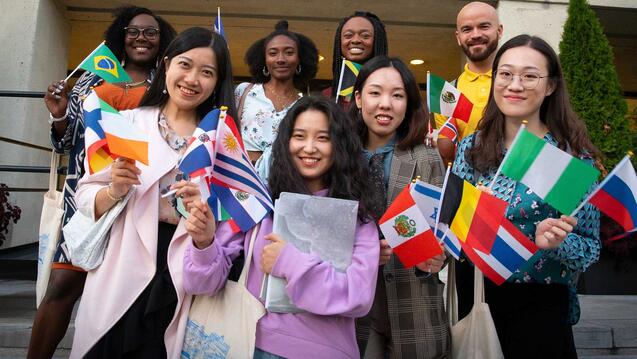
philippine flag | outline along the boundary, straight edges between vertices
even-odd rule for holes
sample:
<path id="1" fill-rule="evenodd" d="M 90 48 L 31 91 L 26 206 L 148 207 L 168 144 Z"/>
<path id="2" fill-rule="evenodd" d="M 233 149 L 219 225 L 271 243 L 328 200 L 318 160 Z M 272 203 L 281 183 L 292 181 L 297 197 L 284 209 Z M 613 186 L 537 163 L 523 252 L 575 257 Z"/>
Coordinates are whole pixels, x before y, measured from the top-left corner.
<path id="1" fill-rule="evenodd" d="M 111 164 L 115 158 L 109 150 L 105 134 L 99 122 L 102 118 L 101 101 L 93 90 L 86 98 L 83 103 L 85 134 L 85 145 L 86 161 L 88 168 L 88 172 L 92 174 L 100 171 Z"/>
<path id="2" fill-rule="evenodd" d="M 590 202 L 611 218 L 621 225 L 626 232 L 637 231 L 637 176 L 630 160 L 630 156 L 625 156 L 607 177 L 602 182 L 590 198 Z"/>
<path id="3" fill-rule="evenodd" d="M 466 255 L 480 270 L 483 274 L 496 284 L 499 285 L 506 281 L 510 276 L 533 256 L 538 249 L 536 245 L 521 232 L 508 220 L 504 218 L 498 230 L 497 235 L 490 252 L 486 253 L 470 245 L 470 243 L 463 244 L 463 249 Z"/>
<path id="4" fill-rule="evenodd" d="M 405 268 L 409 268 L 428 259 L 437 255 L 442 254 L 442 250 L 435 237 L 427 220 L 416 204 L 410 193 L 408 185 L 398 196 L 390 206 L 382 217 L 379 222 L 380 228 L 391 247 L 402 263 Z"/>

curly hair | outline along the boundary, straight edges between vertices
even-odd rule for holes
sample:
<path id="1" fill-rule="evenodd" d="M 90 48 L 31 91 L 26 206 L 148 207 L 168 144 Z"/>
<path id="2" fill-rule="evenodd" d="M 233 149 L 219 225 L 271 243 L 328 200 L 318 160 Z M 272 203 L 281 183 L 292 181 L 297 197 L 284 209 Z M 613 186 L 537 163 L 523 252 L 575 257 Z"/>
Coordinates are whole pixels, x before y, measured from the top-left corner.
<path id="1" fill-rule="evenodd" d="M 385 27 L 381 20 L 373 13 L 365 11 L 357 11 L 350 15 L 344 18 L 340 21 L 335 34 L 333 53 L 332 70 L 333 74 L 332 81 L 332 99 L 337 95 L 335 93 L 338 86 L 338 80 L 340 76 L 343 55 L 341 51 L 341 34 L 344 24 L 351 19 L 355 17 L 359 17 L 367 19 L 372 24 L 374 32 L 374 45 L 372 54 L 368 60 L 376 56 L 388 54 L 388 42 Z"/>
<path id="2" fill-rule="evenodd" d="M 276 24 L 274 31 L 264 38 L 259 40 L 249 47 L 245 55 L 244 60 L 248 66 L 254 83 L 267 83 L 271 77 L 263 75 L 263 69 L 266 65 L 265 54 L 268 43 L 275 37 L 281 35 L 286 36 L 294 41 L 298 49 L 299 63 L 301 67 L 301 72 L 294 75 L 294 87 L 302 91 L 306 90 L 308 84 L 316 75 L 318 67 L 318 51 L 313 41 L 304 35 L 297 33 L 288 30 L 288 21 L 282 20 Z"/>
<path id="3" fill-rule="evenodd" d="M 332 166 L 324 176 L 324 181 L 328 188 L 328 197 L 355 200 L 359 201 L 359 219 L 364 222 L 372 218 L 378 218 L 382 209 L 377 208 L 376 194 L 369 180 L 370 176 L 363 157 L 362 146 L 359 139 L 351 134 L 353 130 L 350 121 L 340 107 L 325 97 L 319 96 L 307 96 L 298 100 L 296 104 L 289 110 L 279 126 L 279 131 L 277 137 L 272 146 L 272 157 L 271 172 L 269 178 L 269 186 L 273 199 L 277 199 L 282 192 L 289 192 L 305 194 L 311 194 L 304 181 L 294 164 L 289 149 L 289 144 L 296 120 L 300 114 L 311 110 L 320 111 L 328 118 L 330 138 L 332 146 Z"/>
<path id="4" fill-rule="evenodd" d="M 396 130 L 397 143 L 397 147 L 404 150 L 423 143 L 425 137 L 427 124 L 426 115 L 428 112 L 426 104 L 421 98 L 418 85 L 415 78 L 403 61 L 396 57 L 378 56 L 368 61 L 360 70 L 353 89 L 353 94 L 361 93 L 366 81 L 373 72 L 382 68 L 393 68 L 398 71 L 402 79 L 407 97 L 407 108 L 405 114 L 405 118 Z M 357 106 L 353 102 L 349 108 L 349 115 L 362 142 L 366 145 L 368 138 L 368 129 Z"/>
<path id="5" fill-rule="evenodd" d="M 235 110 L 233 91 L 233 79 L 231 62 L 227 44 L 224 38 L 211 30 L 198 27 L 193 27 L 183 31 L 171 42 L 165 52 L 165 61 L 160 61 L 156 76 L 141 101 L 140 106 L 164 106 L 169 98 L 169 94 L 162 92 L 166 87 L 166 63 L 178 55 L 195 48 L 207 47 L 211 48 L 215 55 L 218 69 L 218 79 L 213 94 L 197 107 L 197 115 L 200 120 L 210 111 L 223 105 L 228 107 L 228 112 L 233 118 L 240 129 Z"/>
<path id="6" fill-rule="evenodd" d="M 117 58 L 121 60 L 126 58 L 125 47 L 125 34 L 124 29 L 132 20 L 135 17 L 142 14 L 146 14 L 153 17 L 159 25 L 160 35 L 159 50 L 158 48 L 157 59 L 161 58 L 168 45 L 176 37 L 176 31 L 169 23 L 159 16 L 155 15 L 152 11 L 146 8 L 128 5 L 120 7 L 114 10 L 113 14 L 114 20 L 104 33 L 104 38 L 108 46 Z"/>
<path id="7" fill-rule="evenodd" d="M 541 53 L 547 61 L 549 80 L 553 82 L 555 89 L 550 95 L 545 97 L 540 107 L 540 120 L 548 129 L 558 142 L 558 147 L 564 150 L 569 149 L 576 156 L 590 157 L 599 156 L 598 151 L 588 137 L 585 124 L 575 113 L 572 109 L 566 87 L 561 66 L 557 55 L 551 46 L 544 40 L 538 37 L 522 34 L 507 41 L 497 52 L 493 64 L 493 74 L 497 71 L 501 56 L 508 50 L 517 47 L 528 47 Z M 502 147 L 504 149 L 505 129 L 505 116 L 498 107 L 494 99 L 494 83 L 496 76 L 493 76 L 488 101 L 484 111 L 483 116 L 478 125 L 475 145 L 465 153 L 465 159 L 478 171 L 485 172 L 498 166 L 503 159 Z"/>

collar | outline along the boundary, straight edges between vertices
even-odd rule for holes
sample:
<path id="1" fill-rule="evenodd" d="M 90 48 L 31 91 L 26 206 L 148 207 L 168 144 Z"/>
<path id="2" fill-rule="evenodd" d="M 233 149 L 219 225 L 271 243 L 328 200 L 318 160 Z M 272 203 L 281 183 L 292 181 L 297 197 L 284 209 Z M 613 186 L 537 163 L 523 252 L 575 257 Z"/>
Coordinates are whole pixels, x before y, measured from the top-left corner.
<path id="1" fill-rule="evenodd" d="M 473 72 L 473 71 L 469 69 L 468 63 L 466 63 L 464 69 L 464 76 L 471 82 L 475 81 L 481 76 L 485 76 L 489 78 L 493 77 L 492 76 L 492 69 L 485 73 L 481 73 Z"/>
<path id="2" fill-rule="evenodd" d="M 367 159 L 371 158 L 372 155 L 377 154 L 386 154 L 392 152 L 394 149 L 396 141 L 396 136 L 394 135 L 387 144 L 374 150 L 373 152 L 366 149 L 363 149 L 363 153 L 366 157 Z"/>

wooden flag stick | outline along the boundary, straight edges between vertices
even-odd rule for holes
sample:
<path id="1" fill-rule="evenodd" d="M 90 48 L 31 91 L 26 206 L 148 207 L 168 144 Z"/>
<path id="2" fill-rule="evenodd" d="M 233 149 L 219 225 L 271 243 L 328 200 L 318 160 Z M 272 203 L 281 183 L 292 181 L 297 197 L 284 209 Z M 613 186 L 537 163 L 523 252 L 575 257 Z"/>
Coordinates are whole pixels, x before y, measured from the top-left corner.
<path id="1" fill-rule="evenodd" d="M 82 60 L 79 64 L 63 81 L 66 83 L 71 76 L 81 67 L 83 63 L 95 53 L 101 45 L 105 43 L 105 41 L 102 41 L 91 53 Z"/>

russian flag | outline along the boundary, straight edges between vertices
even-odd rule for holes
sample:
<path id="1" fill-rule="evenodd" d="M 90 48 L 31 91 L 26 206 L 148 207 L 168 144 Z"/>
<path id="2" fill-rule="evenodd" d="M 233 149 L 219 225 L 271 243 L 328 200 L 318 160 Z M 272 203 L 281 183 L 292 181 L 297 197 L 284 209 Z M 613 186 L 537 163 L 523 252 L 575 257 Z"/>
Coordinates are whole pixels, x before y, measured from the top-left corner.
<path id="1" fill-rule="evenodd" d="M 630 156 L 625 156 L 607 177 L 602 182 L 596 190 L 591 196 L 589 201 L 607 215 L 621 225 L 626 232 L 637 231 L 637 176 L 630 160 Z"/>
<path id="2" fill-rule="evenodd" d="M 536 245 L 521 232 L 508 220 L 504 218 L 498 230 L 497 235 L 490 252 L 486 253 L 466 242 L 462 248 L 467 256 L 480 270 L 483 274 L 496 284 L 500 285 L 533 256 L 538 249 Z"/>
<path id="3" fill-rule="evenodd" d="M 92 174 L 100 171 L 111 164 L 115 158 L 111 153 L 108 146 L 106 136 L 99 122 L 102 118 L 101 101 L 95 92 L 93 90 L 85 99 L 83 103 L 85 134 L 85 150 L 89 173 Z"/>
<path id="4" fill-rule="evenodd" d="M 393 202 L 379 221 L 379 225 L 382 232 L 395 253 L 398 257 L 405 268 L 409 268 L 428 259 L 437 255 L 442 254 L 442 250 L 435 237 L 426 219 L 416 204 L 410 193 L 408 185 L 398 196 Z"/>

